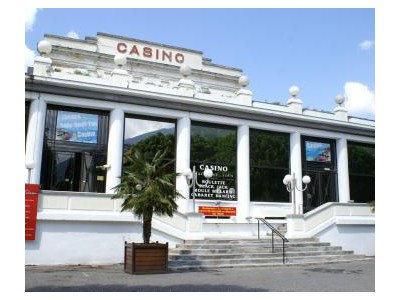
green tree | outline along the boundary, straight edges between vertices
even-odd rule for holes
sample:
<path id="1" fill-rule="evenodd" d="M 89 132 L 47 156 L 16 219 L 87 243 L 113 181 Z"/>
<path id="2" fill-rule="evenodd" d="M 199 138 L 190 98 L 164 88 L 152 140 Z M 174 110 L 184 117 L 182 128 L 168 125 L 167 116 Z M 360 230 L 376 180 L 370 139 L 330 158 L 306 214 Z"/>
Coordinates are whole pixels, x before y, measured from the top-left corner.
<path id="1" fill-rule="evenodd" d="M 114 187 L 115 193 L 112 198 L 122 198 L 123 200 L 121 211 L 132 211 L 135 215 L 143 220 L 143 240 L 146 245 L 150 242 L 153 213 L 160 216 L 167 215 L 172 217 L 174 212 L 178 209 L 175 199 L 183 196 L 175 189 L 175 178 L 177 174 L 171 171 L 170 165 L 174 160 L 165 161 L 165 157 L 168 152 L 167 150 L 162 151 L 158 150 L 152 159 L 146 159 L 140 151 L 136 150 L 131 153 L 131 156 L 126 157 L 127 160 L 125 164 L 123 173 L 120 184 Z"/>

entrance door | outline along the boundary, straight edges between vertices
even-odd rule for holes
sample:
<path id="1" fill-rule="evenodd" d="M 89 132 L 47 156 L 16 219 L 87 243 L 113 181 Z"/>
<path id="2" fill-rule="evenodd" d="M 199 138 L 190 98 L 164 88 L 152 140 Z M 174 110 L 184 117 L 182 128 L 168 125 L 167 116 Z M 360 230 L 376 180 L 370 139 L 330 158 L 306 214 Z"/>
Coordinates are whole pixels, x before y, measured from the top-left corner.
<path id="1" fill-rule="evenodd" d="M 104 190 L 106 171 L 96 167 L 96 166 L 103 165 L 106 163 L 105 157 L 91 152 L 60 152 L 55 153 L 55 159 L 54 164 L 56 177 L 53 180 L 53 189 L 64 191 L 93 192 L 99 192 Z"/>
<path id="2" fill-rule="evenodd" d="M 303 195 L 303 209 L 304 213 L 316 208 L 327 202 L 337 202 L 337 170 L 336 161 L 335 142 L 331 140 L 311 138 L 303 137 L 303 175 L 307 175 L 311 177 L 311 182 Z"/>

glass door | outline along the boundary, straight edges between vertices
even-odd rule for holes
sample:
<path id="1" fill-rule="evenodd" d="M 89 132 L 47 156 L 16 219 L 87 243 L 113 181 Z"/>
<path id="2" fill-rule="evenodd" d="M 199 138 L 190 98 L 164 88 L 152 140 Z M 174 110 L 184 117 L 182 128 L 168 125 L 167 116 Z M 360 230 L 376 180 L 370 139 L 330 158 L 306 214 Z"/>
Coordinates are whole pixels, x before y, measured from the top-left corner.
<path id="1" fill-rule="evenodd" d="M 327 202 L 337 202 L 337 171 L 336 160 L 335 141 L 325 139 L 311 138 L 304 137 L 302 142 L 303 158 L 303 175 L 307 175 L 311 177 L 311 182 L 303 195 L 303 209 L 304 213 L 316 208 Z"/>
<path id="2" fill-rule="evenodd" d="M 311 177 L 311 182 L 308 187 L 304 194 L 303 199 L 303 207 L 304 213 L 316 208 L 323 204 L 327 202 L 336 202 L 337 195 L 336 190 L 336 171 L 328 169 L 307 168 L 304 173 Z"/>

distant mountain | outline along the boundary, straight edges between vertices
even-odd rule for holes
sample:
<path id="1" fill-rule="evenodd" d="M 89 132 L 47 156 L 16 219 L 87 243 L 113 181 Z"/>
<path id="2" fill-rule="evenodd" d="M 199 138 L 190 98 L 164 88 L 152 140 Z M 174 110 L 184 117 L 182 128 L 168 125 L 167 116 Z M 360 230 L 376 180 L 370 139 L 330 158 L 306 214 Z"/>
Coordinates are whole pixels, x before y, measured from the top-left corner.
<path id="1" fill-rule="evenodd" d="M 173 128 L 167 128 L 161 129 L 143 134 L 136 136 L 132 138 L 125 139 L 124 142 L 125 145 L 132 145 L 136 144 L 141 141 L 151 136 L 159 134 L 167 135 L 171 134 L 175 134 L 175 127 L 171 127 Z"/>

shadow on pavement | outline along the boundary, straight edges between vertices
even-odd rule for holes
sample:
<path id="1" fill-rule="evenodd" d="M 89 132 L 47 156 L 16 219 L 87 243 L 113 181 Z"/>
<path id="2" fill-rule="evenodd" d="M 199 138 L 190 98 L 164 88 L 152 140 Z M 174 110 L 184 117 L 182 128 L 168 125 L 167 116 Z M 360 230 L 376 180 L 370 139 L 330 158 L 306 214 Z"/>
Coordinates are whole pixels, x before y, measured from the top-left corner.
<path id="1" fill-rule="evenodd" d="M 26 289 L 26 292 L 269 292 L 265 289 L 249 288 L 233 285 L 176 285 L 161 287 L 163 286 L 153 286 L 151 285 L 141 286 L 111 285 L 86 285 L 82 286 L 71 286 L 67 287 L 55 286 L 40 286 L 29 289 Z"/>

